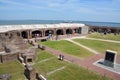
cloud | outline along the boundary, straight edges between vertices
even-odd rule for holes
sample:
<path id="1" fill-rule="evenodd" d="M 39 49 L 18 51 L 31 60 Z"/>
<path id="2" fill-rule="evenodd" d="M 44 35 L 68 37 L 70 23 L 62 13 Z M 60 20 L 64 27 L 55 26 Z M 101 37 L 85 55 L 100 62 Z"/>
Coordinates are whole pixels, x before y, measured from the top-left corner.
<path id="1" fill-rule="evenodd" d="M 26 12 L 23 12 L 23 13 L 27 12 L 26 13 L 32 12 L 31 13 L 35 12 L 39 12 L 39 14 L 42 14 L 42 10 L 44 14 L 48 15 L 47 13 L 55 14 L 55 13 L 60 15 L 62 14 L 67 15 L 63 17 L 65 17 L 69 15 L 70 13 L 70 16 L 74 16 L 77 15 L 78 17 L 83 16 L 100 16 L 98 15 L 103 16 L 111 16 L 111 15 L 116 17 L 116 16 L 120 15 L 120 0 L 0 0 L 0 10 L 7 11 L 13 10 L 14 11 L 24 10 Z"/>
<path id="2" fill-rule="evenodd" d="M 17 9 L 15 8 L 23 9 L 27 9 L 25 10 L 34 8 L 39 9 L 45 9 L 45 7 L 39 6 L 32 4 L 25 3 L 12 1 L 8 0 L 0 0 L 1 3 L 8 4 L 8 6 L 1 6 L 0 9 L 5 9 L 9 8 L 7 9 L 11 8 L 9 9 L 13 8 Z"/>

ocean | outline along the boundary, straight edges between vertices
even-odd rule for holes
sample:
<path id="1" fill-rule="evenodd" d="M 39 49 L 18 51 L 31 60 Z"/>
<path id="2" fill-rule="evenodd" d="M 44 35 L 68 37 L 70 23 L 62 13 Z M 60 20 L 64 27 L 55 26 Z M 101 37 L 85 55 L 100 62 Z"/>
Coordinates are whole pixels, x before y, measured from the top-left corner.
<path id="1" fill-rule="evenodd" d="M 22 25 L 27 24 L 55 24 L 68 22 L 75 23 L 82 23 L 88 25 L 99 26 L 103 26 L 116 27 L 120 27 L 120 23 L 110 22 L 99 22 L 85 21 L 72 21 L 58 20 L 0 20 L 0 25 L 20 25 L 24 24 Z"/>

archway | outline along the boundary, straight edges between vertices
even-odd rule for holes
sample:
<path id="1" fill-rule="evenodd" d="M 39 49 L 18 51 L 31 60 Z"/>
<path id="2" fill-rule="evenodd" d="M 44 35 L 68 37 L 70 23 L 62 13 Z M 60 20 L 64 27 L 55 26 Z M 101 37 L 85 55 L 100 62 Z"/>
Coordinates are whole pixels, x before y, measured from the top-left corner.
<path id="1" fill-rule="evenodd" d="M 56 32 L 57 35 L 63 35 L 63 30 L 62 29 L 58 29 Z"/>
<path id="2" fill-rule="evenodd" d="M 45 36 L 48 36 L 50 34 L 54 34 L 54 31 L 52 30 L 46 30 L 45 32 Z"/>
<path id="3" fill-rule="evenodd" d="M 28 34 L 27 31 L 23 31 L 22 33 L 21 31 L 21 34 L 24 39 L 28 38 Z"/>
<path id="4" fill-rule="evenodd" d="M 42 37 L 42 32 L 38 30 L 34 31 L 32 33 L 32 38 L 41 37 Z"/>
<path id="5" fill-rule="evenodd" d="M 73 33 L 71 29 L 67 29 L 66 32 L 66 34 L 72 34 Z"/>
<path id="6" fill-rule="evenodd" d="M 74 34 L 75 33 L 81 34 L 81 27 L 77 28 L 75 28 L 74 30 Z"/>
<path id="7" fill-rule="evenodd" d="M 74 29 L 74 33 L 78 33 L 78 29 L 76 29 L 78 28 Z"/>

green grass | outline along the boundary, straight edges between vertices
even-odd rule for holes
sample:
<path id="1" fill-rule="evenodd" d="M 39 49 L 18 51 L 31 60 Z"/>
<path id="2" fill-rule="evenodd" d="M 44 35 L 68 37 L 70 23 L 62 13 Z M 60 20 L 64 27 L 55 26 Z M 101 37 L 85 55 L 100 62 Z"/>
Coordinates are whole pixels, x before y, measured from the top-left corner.
<path id="1" fill-rule="evenodd" d="M 38 50 L 38 54 L 37 54 L 38 56 L 37 56 L 38 58 L 36 59 L 36 62 L 38 62 L 37 64 L 34 65 L 34 67 L 40 72 L 43 74 L 45 74 L 46 75 L 46 73 L 62 66 L 64 66 L 66 64 L 62 63 L 61 61 L 57 60 L 57 57 L 55 57 L 55 56 L 45 51 L 42 51 L 42 50 Z M 50 60 L 47 60 L 48 61 L 42 62 L 42 63 L 39 63 L 39 61 L 45 60 L 44 59 L 50 59 Z M 51 58 L 51 59 L 50 58 Z"/>
<path id="2" fill-rule="evenodd" d="M 86 37 L 95 38 L 102 39 L 113 40 L 120 41 L 120 35 L 109 34 L 105 35 L 101 33 L 102 34 L 98 33 L 93 33 L 91 34 L 90 34 Z"/>
<path id="3" fill-rule="evenodd" d="M 26 78 L 24 75 L 24 68 L 21 64 L 20 62 L 19 64 L 19 62 L 15 60 L 15 61 L 6 62 L 2 64 L 0 64 L 0 74 L 6 74 L 7 73 L 11 75 L 11 79 L 9 80 L 25 80 Z"/>
<path id="4" fill-rule="evenodd" d="M 35 61 L 36 62 L 38 62 L 44 59 L 49 58 L 54 56 L 52 55 L 51 54 L 46 52 L 47 51 L 42 50 L 38 50 L 37 57 Z"/>
<path id="5" fill-rule="evenodd" d="M 61 67 L 65 65 L 65 63 L 59 60 L 56 60 L 58 59 L 54 57 L 53 59 L 46 61 L 42 63 L 35 64 L 34 66 L 37 70 L 43 74 L 47 75 L 45 74 L 47 73 Z"/>
<path id="6" fill-rule="evenodd" d="M 73 40 L 84 45 L 88 47 L 93 49 L 102 53 L 106 53 L 105 52 L 107 49 L 117 51 L 119 55 L 120 53 L 120 44 L 119 43 L 115 43 L 102 41 L 95 40 L 81 39 L 75 39 Z"/>
<path id="7" fill-rule="evenodd" d="M 110 79 L 104 76 L 99 75 L 96 73 L 87 69 L 85 69 L 75 64 L 64 61 L 61 61 L 57 59 L 58 58 L 54 56 L 47 52 L 43 51 L 43 53 L 45 53 L 46 56 L 47 54 L 51 57 L 52 55 L 53 59 L 51 59 L 42 63 L 35 64 L 34 66 L 37 70 L 38 72 L 46 76 L 48 80 L 110 80 Z M 56 72 L 50 75 L 45 75 L 49 72 L 52 71 L 61 67 L 62 67 L 64 66 L 66 67 L 62 70 Z M 39 57 L 41 58 L 43 54 L 42 54 L 40 53 L 38 57 Z M 44 59 L 46 59 L 49 57 L 47 56 L 45 57 L 44 55 Z"/>
<path id="8" fill-rule="evenodd" d="M 87 69 L 85 69 L 76 65 L 67 63 L 70 64 L 64 69 L 53 74 L 49 76 L 48 77 L 49 80 L 110 80 L 110 79 L 104 76 L 101 76 L 92 71 L 91 71 Z"/>
<path id="9" fill-rule="evenodd" d="M 60 51 L 65 53 L 79 57 L 82 59 L 86 58 L 93 55 L 94 54 L 90 52 L 83 48 L 72 43 L 68 41 L 63 40 L 61 41 L 51 41 L 43 42 L 39 43 L 42 44 L 52 48 Z"/>

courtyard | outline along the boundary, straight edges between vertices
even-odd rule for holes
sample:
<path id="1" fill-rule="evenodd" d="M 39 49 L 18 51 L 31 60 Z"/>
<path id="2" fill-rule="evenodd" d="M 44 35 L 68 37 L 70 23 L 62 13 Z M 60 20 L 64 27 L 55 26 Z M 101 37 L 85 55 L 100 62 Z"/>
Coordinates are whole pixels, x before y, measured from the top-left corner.
<path id="1" fill-rule="evenodd" d="M 120 78 L 119 75 L 119 74 L 98 67 L 93 64 L 94 63 L 98 60 L 100 59 L 104 59 L 105 51 L 108 49 L 113 50 L 118 52 L 117 54 L 118 56 L 116 61 L 118 62 L 116 63 L 120 63 L 120 55 L 119 57 L 120 51 L 120 47 L 119 49 L 120 43 L 98 40 L 86 38 L 81 38 L 81 37 L 79 38 L 70 38 L 62 40 L 52 41 L 51 40 L 43 41 L 44 42 L 37 41 L 38 44 L 43 45 L 45 46 L 45 50 L 43 50 L 37 49 L 37 56 L 35 60 L 31 65 L 35 68 L 37 72 L 45 77 L 46 79 L 51 80 L 80 80 L 78 79 L 85 80 L 110 80 L 114 79 L 118 80 Z M 11 76 L 10 80 L 26 80 L 26 78 L 24 74 L 24 71 L 25 67 L 19 61 L 15 60 L 13 61 L 11 61 L 0 64 L 0 74 L 4 74 L 7 73 L 11 75 Z M 60 54 L 65 56 L 63 61 L 57 59 Z M 29 44 L 28 46 L 30 47 L 34 47 L 33 45 Z M 96 53 L 97 51 L 97 55 Z M 78 45 L 79 44 L 81 45 Z"/>

